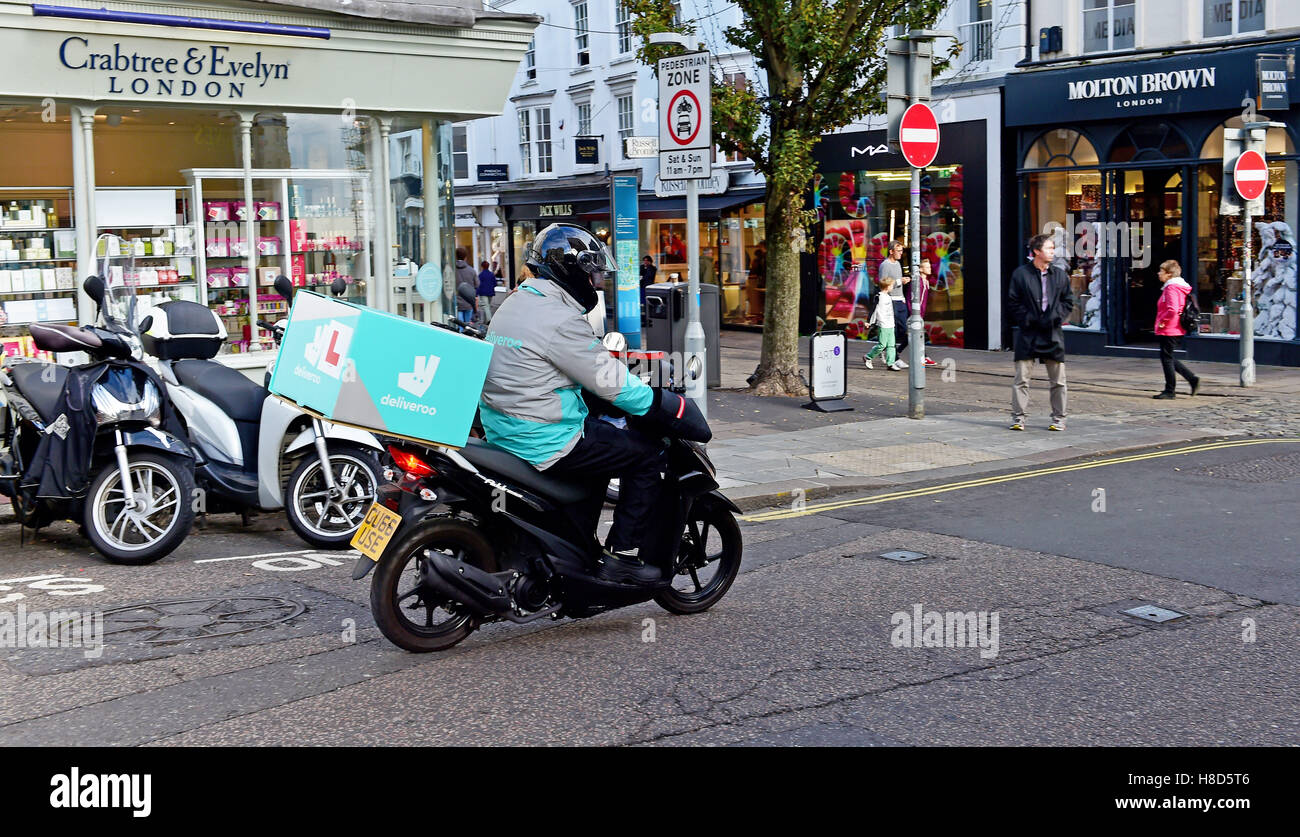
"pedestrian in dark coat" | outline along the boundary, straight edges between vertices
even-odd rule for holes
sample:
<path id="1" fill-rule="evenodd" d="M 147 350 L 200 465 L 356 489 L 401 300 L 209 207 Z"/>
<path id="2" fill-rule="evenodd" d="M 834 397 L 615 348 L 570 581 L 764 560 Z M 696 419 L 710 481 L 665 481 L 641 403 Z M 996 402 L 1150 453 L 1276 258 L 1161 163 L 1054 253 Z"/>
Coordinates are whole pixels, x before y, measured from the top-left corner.
<path id="1" fill-rule="evenodd" d="M 1067 398 L 1063 325 L 1075 305 L 1067 273 L 1054 263 L 1055 243 L 1051 236 L 1039 234 L 1029 241 L 1031 263 L 1017 267 L 1010 280 L 1008 311 L 1015 331 L 1014 352 L 1016 372 L 1012 396 L 1012 430 L 1023 430 L 1028 404 L 1028 387 L 1034 361 L 1040 361 L 1046 366 L 1050 385 L 1052 420 L 1049 430 L 1065 430 Z"/>

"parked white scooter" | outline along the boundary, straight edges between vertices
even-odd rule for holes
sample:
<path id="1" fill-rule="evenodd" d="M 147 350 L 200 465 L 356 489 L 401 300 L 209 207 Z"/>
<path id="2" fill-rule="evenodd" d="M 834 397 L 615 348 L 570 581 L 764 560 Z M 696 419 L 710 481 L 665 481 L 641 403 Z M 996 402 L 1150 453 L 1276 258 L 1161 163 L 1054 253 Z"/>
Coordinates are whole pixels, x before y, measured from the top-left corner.
<path id="1" fill-rule="evenodd" d="M 227 337 L 222 320 L 203 305 L 176 300 L 153 309 L 154 324 L 142 338 L 146 351 L 160 359 L 160 375 L 177 410 L 183 415 L 200 461 L 195 464 L 196 483 L 205 490 L 205 512 L 284 509 L 295 532 L 314 547 L 346 548 L 374 500 L 382 469 L 378 460 L 383 448 L 373 434 L 318 419 L 272 394 L 239 371 L 211 360 Z M 275 289 L 288 300 L 294 291 L 285 277 L 278 278 Z M 284 329 L 283 321 L 269 326 L 278 345 Z"/>

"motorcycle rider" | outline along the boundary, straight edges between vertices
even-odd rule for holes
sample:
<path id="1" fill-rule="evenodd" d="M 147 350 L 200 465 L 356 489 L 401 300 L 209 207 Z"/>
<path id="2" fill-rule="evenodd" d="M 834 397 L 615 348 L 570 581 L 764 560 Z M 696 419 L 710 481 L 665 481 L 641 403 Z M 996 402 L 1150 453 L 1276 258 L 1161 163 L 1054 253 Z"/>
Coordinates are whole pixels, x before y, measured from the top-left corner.
<path id="1" fill-rule="evenodd" d="M 659 569 L 644 563 L 638 554 L 660 489 L 665 464 L 661 447 L 639 433 L 590 417 L 581 393 L 584 389 L 632 416 L 671 408 L 680 397 L 656 392 L 607 352 L 585 316 L 598 304 L 597 289 L 614 267 L 606 246 L 584 228 L 556 223 L 541 231 L 525 251 L 525 263 L 533 275 L 517 288 L 494 313 L 486 339 L 495 345 L 481 397 L 480 416 L 487 441 L 522 458 L 546 473 L 607 481 L 614 476 L 620 477 L 620 496 L 597 576 L 620 583 L 651 584 L 663 579 Z M 590 508 L 575 511 L 575 518 L 590 531 L 597 526 L 602 496 L 596 495 Z"/>

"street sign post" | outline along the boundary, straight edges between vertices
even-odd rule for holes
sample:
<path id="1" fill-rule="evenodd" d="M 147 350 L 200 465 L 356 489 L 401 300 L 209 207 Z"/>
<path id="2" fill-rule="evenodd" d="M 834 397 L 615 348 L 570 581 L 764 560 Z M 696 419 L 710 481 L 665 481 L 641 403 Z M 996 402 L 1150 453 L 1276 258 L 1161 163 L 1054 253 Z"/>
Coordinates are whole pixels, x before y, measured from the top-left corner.
<path id="1" fill-rule="evenodd" d="M 1253 215 L 1251 204 L 1260 200 L 1268 186 L 1268 168 L 1263 156 L 1258 150 L 1246 149 L 1238 156 L 1233 167 L 1233 182 L 1238 195 L 1248 203 L 1244 212 L 1245 231 L 1243 251 L 1243 293 L 1240 334 L 1240 359 L 1239 384 L 1244 387 L 1253 385 L 1255 381 L 1253 346 L 1254 321 L 1252 272 L 1253 240 Z M 1251 126 L 1247 125 L 1246 131 L 1251 131 Z"/>
<path id="2" fill-rule="evenodd" d="M 899 133 L 900 149 L 907 162 L 915 168 L 924 168 L 930 165 L 937 155 L 939 144 L 939 127 L 933 112 L 927 104 L 917 102 L 908 107 L 901 120 Z"/>
<path id="3" fill-rule="evenodd" d="M 659 84 L 659 178 L 664 181 L 686 180 L 688 286 L 687 321 L 685 340 L 685 380 L 688 395 L 707 419 L 705 335 L 700 320 L 699 267 L 699 181 L 710 177 L 713 145 L 711 117 L 711 54 L 706 51 L 696 51 L 661 59 L 657 64 Z"/>

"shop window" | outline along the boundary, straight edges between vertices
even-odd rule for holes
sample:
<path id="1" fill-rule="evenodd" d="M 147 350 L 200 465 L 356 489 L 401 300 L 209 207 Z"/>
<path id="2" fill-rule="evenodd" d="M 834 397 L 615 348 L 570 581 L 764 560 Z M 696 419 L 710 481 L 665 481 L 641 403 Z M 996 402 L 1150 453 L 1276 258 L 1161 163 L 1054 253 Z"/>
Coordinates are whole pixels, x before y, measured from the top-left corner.
<path id="1" fill-rule="evenodd" d="M 626 158 L 626 140 L 634 135 L 635 119 L 633 96 L 630 92 L 629 94 L 617 96 L 618 131 L 619 143 L 624 160 Z"/>
<path id="2" fill-rule="evenodd" d="M 361 170 L 367 167 L 363 124 L 348 114 L 318 114 L 262 112 L 255 117 L 252 128 L 252 167 L 266 169 L 344 169 Z"/>
<path id="3" fill-rule="evenodd" d="M 618 55 L 625 55 L 632 52 L 633 46 L 633 36 L 631 14 L 623 4 L 621 0 L 615 0 L 615 28 L 617 36 Z"/>
<path id="4" fill-rule="evenodd" d="M 1135 2 L 1120 0 L 1084 0 L 1083 13 L 1084 53 L 1103 52 L 1133 48 L 1135 44 Z"/>
<path id="5" fill-rule="evenodd" d="M 467 125 L 453 125 L 452 165 L 453 173 L 453 179 L 464 180 L 469 178 L 469 159 L 467 129 Z"/>
<path id="6" fill-rule="evenodd" d="M 181 170 L 195 168 L 243 168 L 239 118 L 234 112 L 200 111 L 183 109 L 114 107 L 100 109 L 95 118 L 94 136 L 96 185 L 110 187 L 181 186 L 185 183 Z"/>
<path id="7" fill-rule="evenodd" d="M 1043 134 L 1031 146 L 1025 157 L 1023 168 L 1030 169 L 1060 167 L 1079 167 L 1099 164 L 1097 154 L 1091 142 L 1079 132 L 1064 128 L 1058 128 Z"/>
<path id="8" fill-rule="evenodd" d="M 1270 155 L 1268 186 L 1263 198 L 1264 214 L 1254 220 L 1252 295 L 1255 312 L 1254 333 L 1257 339 L 1295 340 L 1298 332 L 1297 315 L 1295 235 L 1300 214 L 1297 192 L 1300 188 L 1300 165 L 1293 154 L 1281 160 Z M 1201 336 L 1220 335 L 1234 337 L 1240 334 L 1244 289 L 1244 222 L 1240 217 L 1219 215 L 1223 182 L 1221 162 L 1213 161 L 1199 166 L 1195 198 L 1198 217 L 1197 262 L 1193 271 L 1184 266 L 1184 279 L 1195 288 L 1202 313 Z"/>
<path id="9" fill-rule="evenodd" d="M 1025 174 L 1029 228 L 1023 235 L 1024 240 L 1040 232 L 1054 236 L 1056 247 L 1056 264 L 1068 273 L 1076 303 L 1067 327 L 1097 331 L 1103 329 L 1103 263 L 1101 257 L 1106 247 L 1119 245 L 1113 240 L 1114 228 L 1103 223 L 1102 206 L 1103 190 L 1100 170 L 1086 170 L 1033 172 Z"/>
<path id="10" fill-rule="evenodd" d="M 1241 117 L 1235 116 L 1213 129 L 1202 145 L 1200 156 L 1203 159 L 1222 159 L 1224 150 L 1223 134 L 1225 128 L 1243 128 Z M 1265 154 L 1268 156 L 1296 154 L 1291 134 L 1285 128 L 1267 128 Z"/>
<path id="11" fill-rule="evenodd" d="M 68 106 L 60 103 L 48 110 L 38 104 L 0 104 L 0 146 L 5 150 L 0 156 L 0 183 L 5 187 L 71 187 L 73 183 L 72 164 L 72 121 Z"/>
<path id="12" fill-rule="evenodd" d="M 1133 124 L 1121 133 L 1112 146 L 1108 162 L 1116 163 L 1181 159 L 1191 156 L 1190 147 L 1180 131 L 1170 124 L 1161 122 Z"/>
<path id="13" fill-rule="evenodd" d="M 1260 32 L 1265 30 L 1265 0 L 1203 0 L 1203 33 L 1205 37 L 1220 37 L 1252 32 Z"/>
<path id="14" fill-rule="evenodd" d="M 821 314 L 826 321 L 844 324 L 851 335 L 864 337 L 882 262 L 886 257 L 891 238 L 905 243 L 905 273 L 910 276 L 910 196 L 910 173 L 909 169 L 848 171 L 819 174 L 814 183 L 814 203 L 825 224 L 816 255 L 826 292 Z M 928 340 L 935 345 L 964 346 L 964 288 L 963 265 L 964 194 L 962 166 L 934 166 L 921 173 L 921 255 L 930 268 L 924 313 Z"/>

